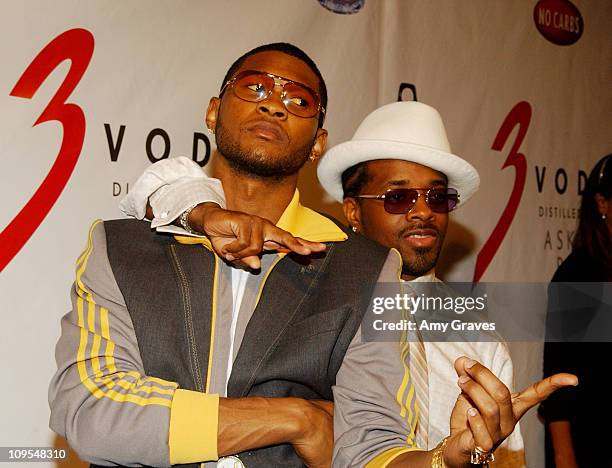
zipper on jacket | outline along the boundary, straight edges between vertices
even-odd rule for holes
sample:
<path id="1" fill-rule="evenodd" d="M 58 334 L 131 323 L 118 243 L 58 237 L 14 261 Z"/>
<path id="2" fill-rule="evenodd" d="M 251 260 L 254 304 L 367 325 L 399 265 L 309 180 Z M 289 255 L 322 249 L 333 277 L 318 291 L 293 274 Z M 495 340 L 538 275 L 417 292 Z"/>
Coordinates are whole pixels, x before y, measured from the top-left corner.
<path id="1" fill-rule="evenodd" d="M 182 299 L 187 338 L 191 369 L 196 389 L 201 392 L 205 391 L 202 378 L 201 369 L 197 352 L 194 328 L 190 289 L 188 281 L 175 250 L 175 245 L 170 245 L 171 258 L 172 258 L 179 281 Z"/>

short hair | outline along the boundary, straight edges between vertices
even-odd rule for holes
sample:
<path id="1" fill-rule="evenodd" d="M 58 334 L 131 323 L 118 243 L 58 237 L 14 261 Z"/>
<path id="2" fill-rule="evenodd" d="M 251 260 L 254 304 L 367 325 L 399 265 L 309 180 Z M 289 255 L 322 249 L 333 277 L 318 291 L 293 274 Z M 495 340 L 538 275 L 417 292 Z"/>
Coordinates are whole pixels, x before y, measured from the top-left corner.
<path id="1" fill-rule="evenodd" d="M 367 170 L 367 163 L 370 161 L 364 161 L 348 168 L 342 173 L 341 178 L 343 193 L 343 198 L 355 197 L 360 195 L 362 189 L 371 179 L 371 178 Z"/>
<path id="2" fill-rule="evenodd" d="M 247 58 L 260 52 L 273 51 L 280 52 L 297 58 L 306 64 L 313 72 L 317 76 L 319 83 L 318 93 L 321 100 L 321 106 L 326 109 L 328 99 L 326 85 L 321 73 L 314 61 L 302 50 L 296 46 L 288 43 L 280 42 L 262 45 L 247 52 L 237 59 L 229 68 L 221 84 L 220 91 L 227 82 L 232 78 L 243 63 Z M 322 128 L 325 116 L 325 112 L 319 112 L 318 126 Z"/>

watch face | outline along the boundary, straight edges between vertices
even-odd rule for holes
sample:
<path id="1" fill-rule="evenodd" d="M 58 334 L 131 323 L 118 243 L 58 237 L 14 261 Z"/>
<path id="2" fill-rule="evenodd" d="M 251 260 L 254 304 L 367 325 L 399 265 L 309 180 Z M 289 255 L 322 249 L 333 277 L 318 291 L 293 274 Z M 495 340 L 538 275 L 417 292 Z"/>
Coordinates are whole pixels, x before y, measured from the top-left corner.
<path id="1" fill-rule="evenodd" d="M 223 457 L 218 460 L 217 464 L 217 468 L 245 468 L 245 466 L 240 459 L 236 456 L 229 456 L 227 457 Z"/>
<path id="2" fill-rule="evenodd" d="M 365 5 L 365 0 L 319 0 L 320 4 L 327 9 L 333 12 L 341 14 L 351 14 L 356 13 Z"/>

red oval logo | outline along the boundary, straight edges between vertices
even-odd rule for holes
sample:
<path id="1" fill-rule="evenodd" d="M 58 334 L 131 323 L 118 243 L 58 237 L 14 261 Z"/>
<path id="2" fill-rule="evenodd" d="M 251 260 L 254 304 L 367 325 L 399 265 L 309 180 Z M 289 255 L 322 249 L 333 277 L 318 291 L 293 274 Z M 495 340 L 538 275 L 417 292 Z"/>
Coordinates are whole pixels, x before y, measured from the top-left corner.
<path id="1" fill-rule="evenodd" d="M 584 28 L 583 19 L 580 12 L 575 5 L 568 0 L 539 0 L 534 9 L 533 15 L 535 24 L 538 30 L 546 39 L 555 44 L 560 45 L 571 45 L 578 41 L 582 35 Z"/>

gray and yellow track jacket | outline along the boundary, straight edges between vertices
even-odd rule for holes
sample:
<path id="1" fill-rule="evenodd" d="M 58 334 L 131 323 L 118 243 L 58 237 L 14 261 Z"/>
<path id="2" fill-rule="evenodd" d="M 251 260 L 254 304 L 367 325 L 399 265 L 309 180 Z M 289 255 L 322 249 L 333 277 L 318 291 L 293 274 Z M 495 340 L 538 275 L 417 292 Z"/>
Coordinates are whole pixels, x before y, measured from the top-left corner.
<path id="1" fill-rule="evenodd" d="M 161 466 L 217 460 L 218 395 L 233 397 L 264 396 L 335 400 L 335 466 L 362 466 L 374 459 L 383 467 L 388 456 L 415 448 L 412 443 L 416 412 L 407 363 L 402 361 L 397 343 L 366 343 L 360 341 L 360 323 L 377 280 L 396 281 L 402 264 L 398 254 L 340 228 L 335 222 L 301 205 L 297 193 L 277 225 L 299 237 L 328 243 L 325 254 L 305 258 L 293 255 L 273 254 L 264 256 L 261 273 L 249 279 L 240 312 L 232 371 L 228 382 L 223 372 L 228 361 L 228 311 L 231 307 L 231 269 L 208 248 L 207 241 L 195 241 L 154 233 L 146 222 L 131 220 L 96 222 L 91 229 L 87 247 L 77 261 L 76 280 L 71 293 L 73 308 L 62 320 L 62 334 L 56 348 L 57 371 L 50 385 L 51 428 L 65 437 L 83 459 L 102 465 Z M 245 466 L 304 466 L 290 444 L 239 453 Z"/>

